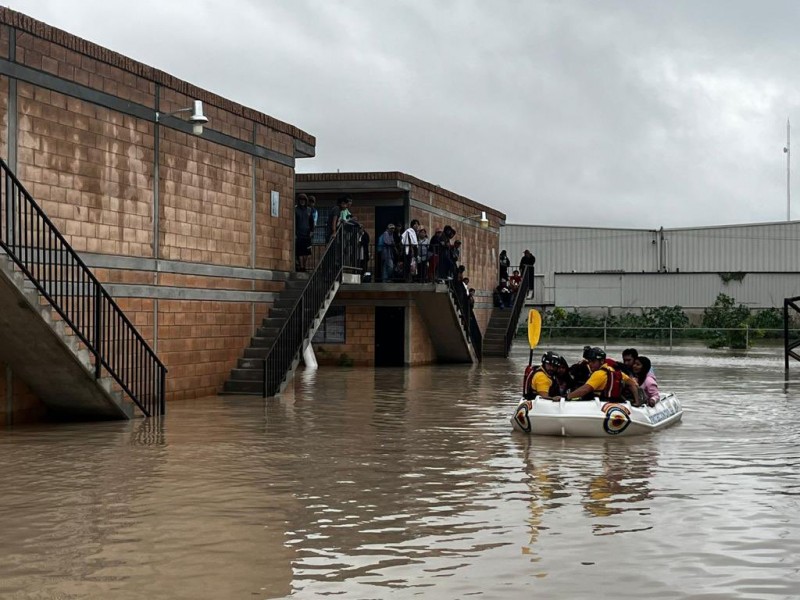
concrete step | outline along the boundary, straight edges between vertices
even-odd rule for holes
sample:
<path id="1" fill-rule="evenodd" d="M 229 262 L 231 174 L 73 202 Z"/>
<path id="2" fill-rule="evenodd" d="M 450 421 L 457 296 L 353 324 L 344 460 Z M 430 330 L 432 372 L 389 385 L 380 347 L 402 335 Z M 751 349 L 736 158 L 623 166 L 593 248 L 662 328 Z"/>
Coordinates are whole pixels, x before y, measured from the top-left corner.
<path id="1" fill-rule="evenodd" d="M 249 347 L 244 349 L 244 359 L 260 359 L 262 360 L 267 357 L 269 352 L 269 348 L 259 347 Z"/>
<path id="2" fill-rule="evenodd" d="M 255 395 L 261 396 L 263 392 L 263 382 L 255 381 L 237 381 L 229 380 L 224 383 L 223 393 L 232 394 Z"/>
<path id="3" fill-rule="evenodd" d="M 263 369 L 255 369 L 249 368 L 247 369 L 237 368 L 231 370 L 231 381 L 254 381 L 263 382 L 263 375 L 264 377 Z"/>
<path id="4" fill-rule="evenodd" d="M 242 369 L 252 369 L 263 370 L 264 361 L 264 357 L 254 357 L 252 358 L 239 358 L 237 361 L 237 368 Z"/>
<path id="5" fill-rule="evenodd" d="M 262 348 L 269 349 L 273 344 L 276 338 L 268 337 L 252 337 L 250 341 L 250 348 Z"/>
<path id="6" fill-rule="evenodd" d="M 284 325 L 280 324 L 282 325 L 264 326 L 257 328 L 256 333 L 256 337 L 262 338 L 266 338 L 275 339 L 282 329 Z"/>

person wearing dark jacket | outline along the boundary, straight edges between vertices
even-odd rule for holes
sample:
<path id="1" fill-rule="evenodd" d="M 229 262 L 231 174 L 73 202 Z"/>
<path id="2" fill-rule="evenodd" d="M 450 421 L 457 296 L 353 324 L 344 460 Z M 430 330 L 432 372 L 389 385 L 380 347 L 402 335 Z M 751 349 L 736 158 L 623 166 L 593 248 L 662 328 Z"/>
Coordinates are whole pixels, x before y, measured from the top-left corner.
<path id="1" fill-rule="evenodd" d="M 526 294 L 526 299 L 529 293 L 531 298 L 533 297 L 534 279 L 534 272 L 535 256 L 527 249 L 523 252 L 523 257 L 521 258 L 519 267 L 520 271 L 527 280 L 528 291 Z"/>

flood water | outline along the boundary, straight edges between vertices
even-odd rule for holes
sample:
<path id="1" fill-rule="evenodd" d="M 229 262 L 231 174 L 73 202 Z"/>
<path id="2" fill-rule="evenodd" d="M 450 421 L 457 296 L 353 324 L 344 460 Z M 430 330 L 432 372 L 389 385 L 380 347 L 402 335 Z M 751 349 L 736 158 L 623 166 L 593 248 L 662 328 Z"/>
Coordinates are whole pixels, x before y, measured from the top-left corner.
<path id="1" fill-rule="evenodd" d="M 511 360 L 488 360 L 477 367 L 439 366 L 411 369 L 330 368 L 297 376 L 293 392 L 278 400 L 215 398 L 170 405 L 167 418 L 134 422 L 21 427 L 0 432 L 0 598 L 132 598 L 475 598 L 796 598 L 800 593 L 800 364 L 793 364 L 793 381 L 785 384 L 781 348 L 751 350 L 746 356 L 694 347 L 646 349 L 652 359 L 662 391 L 675 391 L 685 404 L 683 423 L 648 437 L 599 439 L 532 438 L 512 431 L 509 418 L 516 404 L 527 348 L 516 348 Z M 577 360 L 580 346 L 554 348 Z"/>

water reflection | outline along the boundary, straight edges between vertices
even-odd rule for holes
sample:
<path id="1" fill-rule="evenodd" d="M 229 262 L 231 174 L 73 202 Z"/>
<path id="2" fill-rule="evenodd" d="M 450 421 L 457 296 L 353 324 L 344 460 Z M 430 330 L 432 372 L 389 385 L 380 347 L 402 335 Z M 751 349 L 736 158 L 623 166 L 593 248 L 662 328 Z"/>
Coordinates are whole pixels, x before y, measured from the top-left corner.
<path id="1" fill-rule="evenodd" d="M 14 429 L 0 435 L 0 477 L 5 484 L 0 504 L 4 527 L 0 559 L 0 597 L 119 598 L 307 598 L 337 594 L 355 598 L 423 595 L 453 599 L 477 594 L 492 598 L 551 597 L 685 598 L 707 593 L 726 598 L 791 598 L 800 583 L 795 557 L 799 556 L 800 436 L 797 383 L 783 380 L 782 357 L 765 349 L 739 356 L 684 346 L 671 353 L 655 348 L 641 349 L 653 358 L 662 388 L 677 392 L 686 409 L 683 423 L 650 437 L 589 440 L 533 437 L 512 433 L 508 418 L 516 402 L 527 351 L 519 349 L 511 361 L 489 360 L 475 367 L 439 366 L 414 369 L 325 369 L 301 374 L 280 401 L 226 397 L 172 405 L 164 420 Z M 577 349 L 554 347 L 569 356 Z"/>

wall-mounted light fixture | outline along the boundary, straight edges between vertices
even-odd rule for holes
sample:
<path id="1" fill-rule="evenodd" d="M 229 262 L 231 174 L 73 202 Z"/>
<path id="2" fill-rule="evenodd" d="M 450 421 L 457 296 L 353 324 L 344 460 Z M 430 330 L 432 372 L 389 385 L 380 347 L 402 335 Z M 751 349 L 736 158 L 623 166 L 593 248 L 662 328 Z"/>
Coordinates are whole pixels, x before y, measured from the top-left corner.
<path id="1" fill-rule="evenodd" d="M 208 118 L 203 113 L 203 105 L 201 100 L 194 100 L 192 106 L 169 113 L 162 113 L 156 112 L 156 122 L 159 122 L 161 117 L 166 116 L 174 116 L 179 113 L 188 112 L 192 113 L 188 120 L 193 126 L 193 134 L 200 135 L 203 133 L 203 126 L 208 122 Z"/>
<path id="2" fill-rule="evenodd" d="M 469 216 L 462 219 L 462 223 L 464 221 L 480 218 L 480 227 L 484 229 L 489 229 L 489 221 L 486 215 L 486 211 L 480 211 L 482 212 L 478 215 Z"/>

